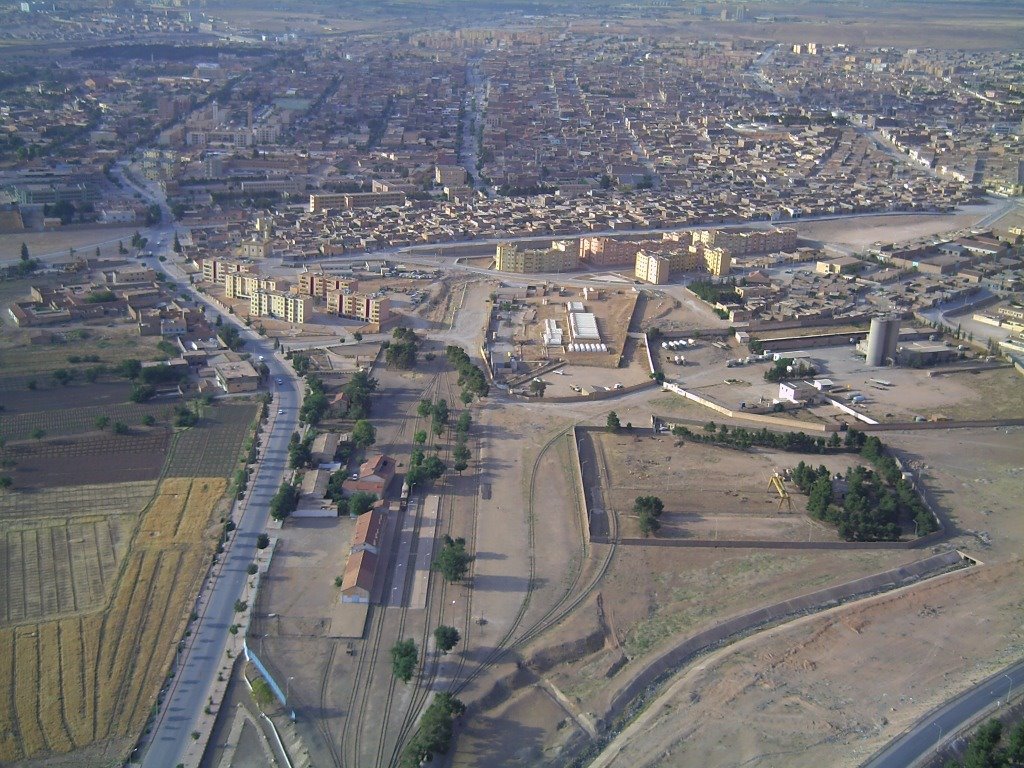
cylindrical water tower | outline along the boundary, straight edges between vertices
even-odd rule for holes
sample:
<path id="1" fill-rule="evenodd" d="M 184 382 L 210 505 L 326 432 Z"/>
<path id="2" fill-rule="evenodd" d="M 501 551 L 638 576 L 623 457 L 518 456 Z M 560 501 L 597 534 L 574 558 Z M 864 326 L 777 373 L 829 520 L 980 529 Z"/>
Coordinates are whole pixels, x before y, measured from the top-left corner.
<path id="1" fill-rule="evenodd" d="M 895 316 L 888 317 L 874 317 L 871 321 L 867 345 L 866 362 L 868 366 L 877 367 L 884 366 L 891 360 L 895 360 L 900 328 L 900 318 Z"/>

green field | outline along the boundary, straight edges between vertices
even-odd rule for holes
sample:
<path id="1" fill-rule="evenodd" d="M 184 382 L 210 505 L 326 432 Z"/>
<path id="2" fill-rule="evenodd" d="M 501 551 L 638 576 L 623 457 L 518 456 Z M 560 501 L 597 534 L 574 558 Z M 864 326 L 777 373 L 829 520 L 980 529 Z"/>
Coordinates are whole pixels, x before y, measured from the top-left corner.
<path id="1" fill-rule="evenodd" d="M 90 406 L 71 409 L 0 415 L 0 438 L 6 441 L 30 439 L 36 429 L 43 429 L 47 435 L 73 435 L 97 430 L 96 420 L 104 416 L 110 419 L 110 424 L 121 422 L 129 426 L 140 425 L 144 416 L 151 415 L 159 422 L 168 422 L 173 408 L 165 402 L 140 404 L 128 402 L 109 405 Z"/>

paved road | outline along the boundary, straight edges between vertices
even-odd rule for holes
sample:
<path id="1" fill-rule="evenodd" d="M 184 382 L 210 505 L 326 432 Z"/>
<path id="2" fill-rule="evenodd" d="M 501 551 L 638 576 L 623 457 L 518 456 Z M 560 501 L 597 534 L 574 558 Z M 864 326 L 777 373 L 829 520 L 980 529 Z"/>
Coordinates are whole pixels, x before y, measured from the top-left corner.
<path id="1" fill-rule="evenodd" d="M 927 715 L 909 731 L 894 741 L 864 764 L 862 768 L 908 768 L 929 755 L 931 751 L 941 745 L 943 738 L 955 732 L 989 707 L 1004 704 L 1014 690 L 1018 690 L 1024 682 L 1024 661 L 1020 661 L 1007 669 L 983 681 L 943 706 Z"/>
<path id="2" fill-rule="evenodd" d="M 265 434 L 264 455 L 250 483 L 248 505 L 236 531 L 233 543 L 214 570 L 218 575 L 211 584 L 200 617 L 192 628 L 192 644 L 183 655 L 151 734 L 141 763 L 144 768 L 173 768 L 181 761 L 198 717 L 206 704 L 207 691 L 224 661 L 229 626 L 233 623 L 235 602 L 243 593 L 248 575 L 247 566 L 255 560 L 257 536 L 265 531 L 269 513 L 269 501 L 278 488 L 287 468 L 288 441 L 297 424 L 301 393 L 299 380 L 289 366 L 275 357 L 272 344 L 247 328 L 235 316 L 223 315 L 225 321 L 237 324 L 246 343 L 245 350 L 256 356 L 262 355 L 270 370 L 270 386 L 276 397 L 272 407 L 284 412 L 272 411 L 272 429 Z M 188 283 L 170 269 L 172 255 L 170 250 L 174 229 L 170 213 L 160 198 L 154 196 L 152 190 L 136 187 L 150 199 L 160 202 L 164 212 L 163 222 L 146 233 L 152 243 L 162 242 L 160 249 L 154 248 L 155 257 L 146 260 L 149 266 L 162 271 L 185 288 Z M 217 308 L 200 294 L 193 294 L 215 312 Z M 165 255 L 169 261 L 159 262 L 158 255 Z"/>

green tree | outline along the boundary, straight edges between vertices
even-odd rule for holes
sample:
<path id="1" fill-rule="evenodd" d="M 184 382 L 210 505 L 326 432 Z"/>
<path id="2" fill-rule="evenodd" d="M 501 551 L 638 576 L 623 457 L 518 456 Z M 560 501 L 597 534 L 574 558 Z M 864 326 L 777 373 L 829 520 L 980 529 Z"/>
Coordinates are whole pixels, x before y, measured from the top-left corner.
<path id="1" fill-rule="evenodd" d="M 110 423 L 110 417 L 105 415 L 100 415 L 94 420 L 94 424 L 98 430 L 105 430 Z"/>
<path id="2" fill-rule="evenodd" d="M 354 493 L 347 501 L 347 511 L 350 516 L 355 517 L 363 514 L 369 511 L 377 498 L 376 494 L 360 491 Z"/>
<path id="3" fill-rule="evenodd" d="M 173 242 L 173 251 L 179 254 L 182 252 L 183 248 L 180 242 L 179 237 L 177 232 L 175 232 Z"/>
<path id="4" fill-rule="evenodd" d="M 443 653 L 447 653 L 455 647 L 461 640 L 461 636 L 457 629 L 453 627 L 445 625 L 440 625 L 434 631 L 434 639 L 439 650 Z"/>
<path id="5" fill-rule="evenodd" d="M 435 754 L 445 754 L 449 749 L 453 732 L 453 719 L 465 712 L 465 707 L 461 701 L 448 692 L 442 692 L 436 696 L 421 718 L 419 728 L 404 751 L 401 760 L 401 768 L 418 768 L 424 763 L 432 759 Z"/>
<path id="6" fill-rule="evenodd" d="M 539 398 L 543 398 L 547 383 L 540 379 L 534 378 L 530 383 L 529 388 L 532 395 Z"/>
<path id="7" fill-rule="evenodd" d="M 419 430 L 414 433 L 413 439 L 413 443 L 417 445 L 425 445 L 427 438 L 427 432 L 424 430 Z"/>
<path id="8" fill-rule="evenodd" d="M 408 682 L 413 677 L 418 659 L 418 652 L 414 640 L 410 638 L 396 642 L 390 651 L 393 675 L 403 682 Z"/>
<path id="9" fill-rule="evenodd" d="M 818 478 L 811 487 L 807 507 L 808 511 L 814 516 L 820 519 L 824 517 L 832 498 L 832 486 L 830 478 L 827 476 Z"/>
<path id="10" fill-rule="evenodd" d="M 442 548 L 432 565 L 433 570 L 440 572 L 447 582 L 454 583 L 462 580 L 468 572 L 469 566 L 475 558 L 466 551 L 465 541 L 462 537 L 454 539 L 445 534 Z"/>
<path id="11" fill-rule="evenodd" d="M 115 421 L 112 427 L 113 433 L 117 435 L 124 435 L 129 434 L 130 430 L 128 426 L 124 423 L 119 421 Z"/>
<path id="12" fill-rule="evenodd" d="M 45 430 L 41 428 L 35 428 L 31 433 L 31 437 L 37 440 L 41 440 L 46 434 Z"/>
<path id="13" fill-rule="evenodd" d="M 265 549 L 269 546 L 270 542 L 269 535 L 265 533 L 261 533 L 258 537 L 256 543 L 257 549 Z"/>
<path id="14" fill-rule="evenodd" d="M 372 424 L 364 419 L 360 419 L 354 425 L 352 431 L 352 440 L 355 445 L 361 449 L 365 449 L 376 442 L 376 433 Z"/>
<path id="15" fill-rule="evenodd" d="M 20 258 L 22 262 L 28 262 L 30 259 L 30 255 L 28 247 L 26 243 L 22 241 L 20 251 Z"/>
<path id="16" fill-rule="evenodd" d="M 0 476 L 0 489 L 9 489 L 13 484 L 13 479 L 9 476 L 3 475 L 5 476 Z"/>
<path id="17" fill-rule="evenodd" d="M 610 432 L 617 432 L 621 427 L 621 423 L 618 416 L 615 411 L 610 411 L 606 420 L 606 429 Z"/>
<path id="18" fill-rule="evenodd" d="M 421 399 L 417 407 L 417 415 L 422 418 L 425 418 L 431 414 L 433 410 L 433 402 L 428 399 Z"/>
<path id="19" fill-rule="evenodd" d="M 647 537 L 661 528 L 659 518 L 664 510 L 664 505 L 661 499 L 655 496 L 639 496 L 634 500 L 633 511 L 638 517 L 640 530 L 643 536 Z"/>

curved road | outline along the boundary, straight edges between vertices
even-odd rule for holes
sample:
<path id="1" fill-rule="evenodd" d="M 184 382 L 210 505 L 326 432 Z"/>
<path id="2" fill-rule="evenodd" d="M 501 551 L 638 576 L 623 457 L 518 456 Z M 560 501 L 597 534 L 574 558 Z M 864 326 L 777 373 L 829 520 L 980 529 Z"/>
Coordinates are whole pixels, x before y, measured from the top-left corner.
<path id="1" fill-rule="evenodd" d="M 926 715 L 907 732 L 895 740 L 865 763 L 862 768 L 908 768 L 929 755 L 932 750 L 940 747 L 944 738 L 954 733 L 990 707 L 1006 703 L 1012 692 L 1024 684 L 1024 659 L 1010 667 L 984 680 L 951 701 Z"/>
<path id="2" fill-rule="evenodd" d="M 270 387 L 275 396 L 271 414 L 271 429 L 264 433 L 263 456 L 250 482 L 248 502 L 230 545 L 213 572 L 217 574 L 213 581 L 205 583 L 206 599 L 200 617 L 192 626 L 191 643 L 178 661 L 178 670 L 167 689 L 164 702 L 145 744 L 141 765 L 145 768 L 173 768 L 181 762 L 197 720 L 205 705 L 209 688 L 224 661 L 229 627 L 234 621 L 234 603 L 242 596 L 248 576 L 247 568 L 255 559 L 257 537 L 266 530 L 270 499 L 276 492 L 286 472 L 289 439 L 297 424 L 302 393 L 299 381 L 290 367 L 276 357 L 271 343 L 246 327 L 234 316 L 223 314 L 225 322 L 233 322 L 239 327 L 246 351 L 264 358 L 270 370 Z M 183 289 L 190 289 L 188 282 L 171 273 L 172 255 L 170 247 L 174 234 L 173 219 L 164 202 L 149 190 L 127 182 L 148 198 L 160 204 L 163 212 L 163 223 L 147 232 L 155 257 L 146 260 L 148 265 L 163 272 Z M 219 315 L 221 311 L 202 295 L 190 290 L 196 298 Z M 166 255 L 167 262 L 158 261 L 158 255 Z"/>

